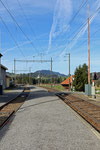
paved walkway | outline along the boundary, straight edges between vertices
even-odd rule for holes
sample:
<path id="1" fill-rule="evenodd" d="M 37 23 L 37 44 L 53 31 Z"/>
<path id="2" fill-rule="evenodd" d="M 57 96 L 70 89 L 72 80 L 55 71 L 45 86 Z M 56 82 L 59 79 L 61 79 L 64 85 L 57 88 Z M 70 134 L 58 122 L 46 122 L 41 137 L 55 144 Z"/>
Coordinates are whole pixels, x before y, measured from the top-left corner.
<path id="1" fill-rule="evenodd" d="M 9 101 L 13 99 L 20 94 L 23 90 L 23 88 L 14 88 L 16 89 L 9 90 L 5 90 L 3 95 L 0 95 L 0 106 L 1 106 Z"/>
<path id="2" fill-rule="evenodd" d="M 45 90 L 41 88 L 33 88 L 30 95 L 28 99 L 12 119 L 12 122 L 8 122 L 10 123 L 0 131 L 0 149 L 3 150 L 100 150 L 100 140 L 92 133 L 90 129 L 86 127 L 86 125 L 82 123 L 66 104 L 62 102 L 59 98 L 49 93 Z"/>

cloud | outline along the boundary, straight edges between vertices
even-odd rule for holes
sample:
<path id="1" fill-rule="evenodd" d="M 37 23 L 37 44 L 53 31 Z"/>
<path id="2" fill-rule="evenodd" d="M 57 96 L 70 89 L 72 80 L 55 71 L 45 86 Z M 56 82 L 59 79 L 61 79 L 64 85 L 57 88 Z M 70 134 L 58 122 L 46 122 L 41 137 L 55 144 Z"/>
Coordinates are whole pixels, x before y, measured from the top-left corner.
<path id="1" fill-rule="evenodd" d="M 57 0 L 54 12 L 53 21 L 53 22 L 49 36 L 49 42 L 48 51 L 50 50 L 52 43 L 52 39 L 55 38 L 60 35 L 63 34 L 68 31 L 69 27 L 69 23 L 72 13 L 72 5 L 71 0 Z"/>

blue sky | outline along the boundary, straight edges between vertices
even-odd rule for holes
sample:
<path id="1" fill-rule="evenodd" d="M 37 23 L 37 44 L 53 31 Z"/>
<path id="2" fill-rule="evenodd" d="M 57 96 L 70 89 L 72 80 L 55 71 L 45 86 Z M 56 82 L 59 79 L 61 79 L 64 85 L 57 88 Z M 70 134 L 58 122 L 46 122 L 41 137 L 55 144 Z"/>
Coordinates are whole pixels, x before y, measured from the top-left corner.
<path id="1" fill-rule="evenodd" d="M 25 34 L 29 38 L 26 38 L 22 32 L 16 24 L 12 19 L 0 1 L 0 51 L 2 52 L 3 56 L 2 60 L 2 64 L 8 67 L 8 71 L 12 73 L 13 67 L 13 62 L 14 58 L 17 59 L 41 59 L 40 53 L 42 53 L 42 58 L 50 60 L 53 56 L 53 71 L 59 71 L 57 72 L 68 74 L 68 57 L 65 57 L 66 53 L 71 53 L 71 74 L 73 74 L 77 66 L 84 63 L 88 63 L 88 47 L 87 43 L 88 43 L 87 39 L 88 35 L 87 28 L 87 5 L 89 2 L 90 10 L 90 40 L 91 62 L 91 72 L 99 72 L 100 70 L 100 13 L 100 9 L 96 10 L 100 7 L 100 0 L 87 0 L 89 1 L 83 0 L 26 0 L 3 0 L 4 5 L 7 7 Z M 40 69 L 50 69 L 50 63 L 45 64 L 45 63 L 40 64 L 34 63 L 28 64 L 30 63 L 16 63 L 16 70 L 25 70 L 27 73 L 30 67 L 33 72 Z M 10 35 L 4 24 L 5 23 L 10 33 Z M 2 22 L 1 18 L 3 19 L 4 23 Z M 13 36 L 12 40 L 11 34 Z M 17 47 L 16 45 L 17 42 Z"/>

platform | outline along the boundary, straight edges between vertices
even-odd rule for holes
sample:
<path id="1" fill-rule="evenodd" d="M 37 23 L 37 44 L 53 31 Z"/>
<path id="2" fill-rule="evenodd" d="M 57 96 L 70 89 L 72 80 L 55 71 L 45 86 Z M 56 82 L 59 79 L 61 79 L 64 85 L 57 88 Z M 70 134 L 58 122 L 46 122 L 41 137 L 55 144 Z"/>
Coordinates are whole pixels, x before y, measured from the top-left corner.
<path id="1" fill-rule="evenodd" d="M 19 88 L 10 89 L 6 90 L 4 90 L 4 94 L 2 95 L 0 95 L 0 106 L 1 106 L 11 100 L 18 96 L 23 90 L 24 88 L 23 87 L 19 87 Z"/>
<path id="2" fill-rule="evenodd" d="M 15 150 L 13 149 L 20 150 L 99 150 L 100 148 L 100 140 L 73 112 L 66 104 L 52 93 L 46 92 L 48 91 L 42 88 L 33 87 L 31 91 L 30 95 L 27 100 L 15 115 L 12 119 L 0 132 L 0 149 L 3 150 Z"/>

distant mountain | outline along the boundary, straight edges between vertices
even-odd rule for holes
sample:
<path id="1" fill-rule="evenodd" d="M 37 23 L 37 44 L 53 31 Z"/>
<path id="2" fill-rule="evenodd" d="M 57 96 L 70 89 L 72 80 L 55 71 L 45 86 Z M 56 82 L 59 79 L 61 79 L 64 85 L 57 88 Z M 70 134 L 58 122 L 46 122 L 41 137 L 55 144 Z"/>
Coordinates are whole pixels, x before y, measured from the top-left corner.
<path id="1" fill-rule="evenodd" d="M 40 76 L 45 77 L 50 77 L 51 75 L 51 71 L 49 70 L 39 70 L 33 73 L 31 73 L 31 77 L 38 77 L 40 73 Z M 54 72 L 53 70 L 52 75 L 54 77 L 66 77 L 66 75 L 64 74 L 58 73 L 60 72 Z M 6 73 L 12 77 L 14 76 L 14 73 L 10 73 L 8 72 Z M 25 75 L 30 74 L 28 73 L 22 73 Z"/>
<path id="2" fill-rule="evenodd" d="M 33 73 L 31 73 L 31 77 L 38 77 L 39 73 L 42 77 L 50 77 L 51 75 L 51 71 L 49 70 L 39 70 Z M 66 77 L 67 75 L 59 73 L 60 72 L 54 72 L 53 70 L 52 75 L 54 77 Z M 14 77 L 14 73 L 11 73 L 7 72 L 7 76 L 8 75 L 12 77 Z M 100 72 L 96 72 L 98 78 L 100 81 Z M 23 73 L 25 77 L 28 73 Z M 91 74 L 91 79 L 92 77 L 94 72 L 92 73 Z"/>
<path id="3" fill-rule="evenodd" d="M 51 71 L 49 70 L 39 70 L 33 73 L 31 73 L 32 76 L 37 77 L 39 74 L 44 77 L 50 77 L 51 75 Z M 64 74 L 58 73 L 60 72 L 54 72 L 53 70 L 52 75 L 54 77 L 66 77 L 66 75 Z"/>

